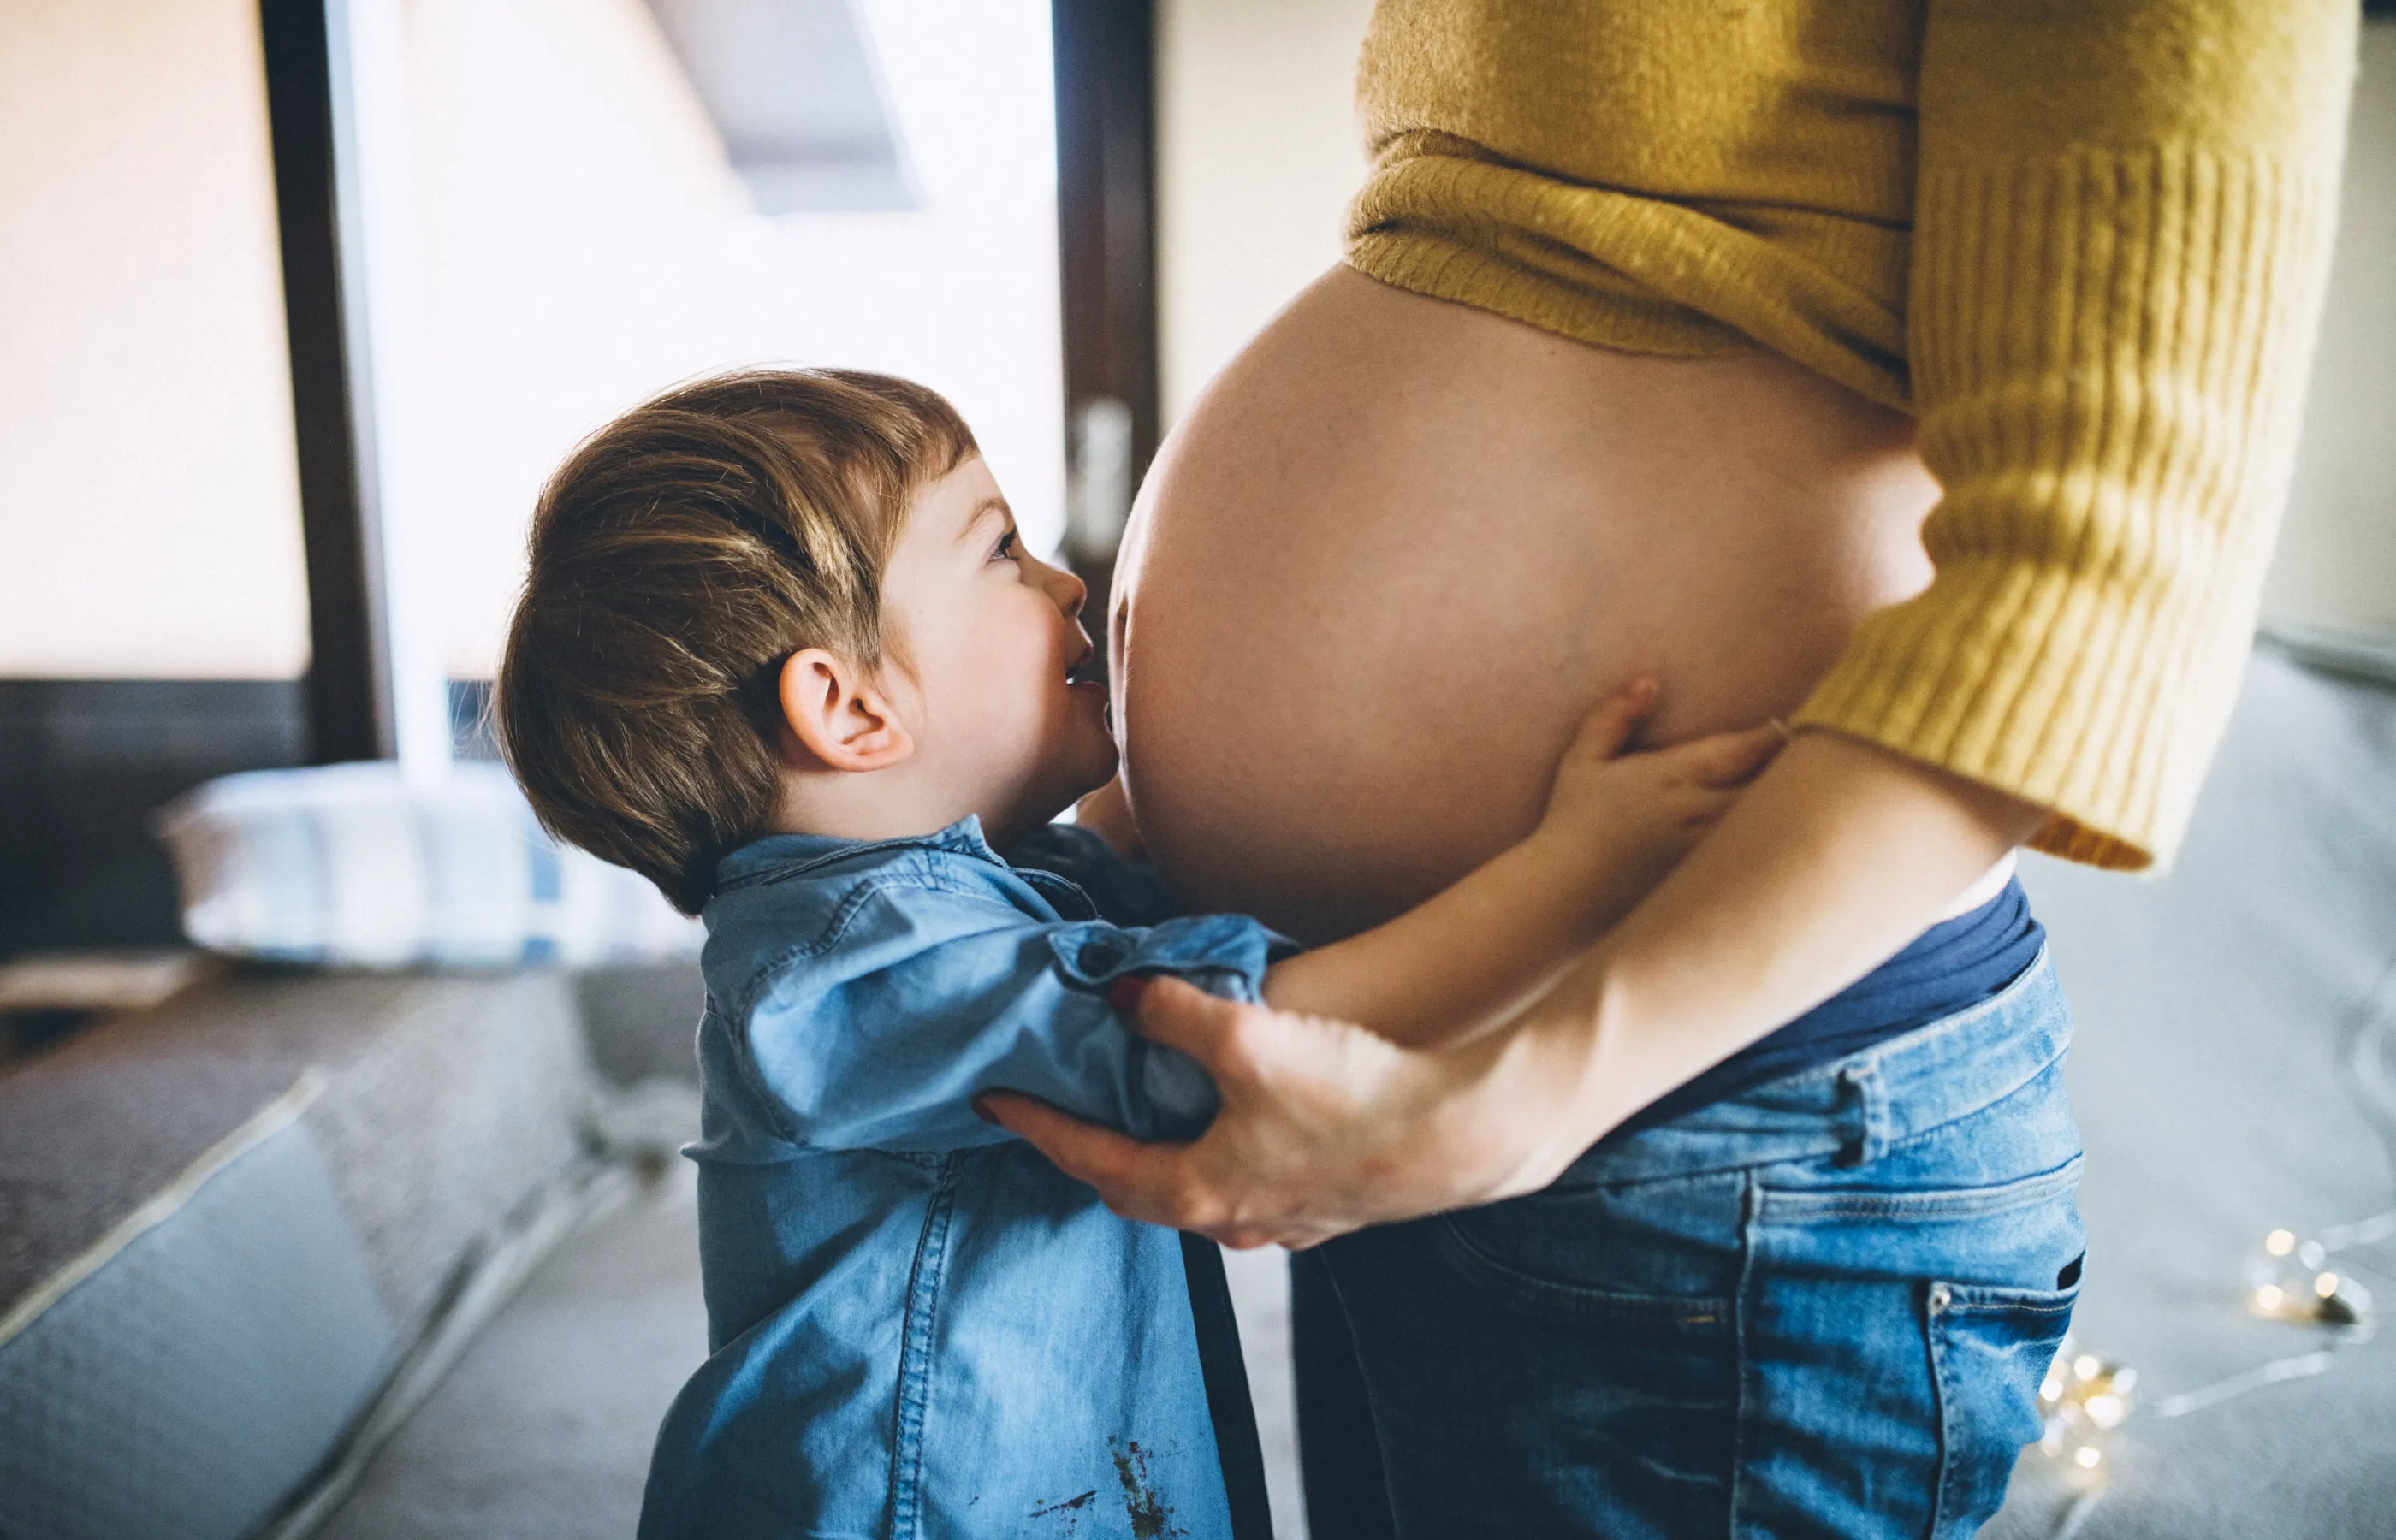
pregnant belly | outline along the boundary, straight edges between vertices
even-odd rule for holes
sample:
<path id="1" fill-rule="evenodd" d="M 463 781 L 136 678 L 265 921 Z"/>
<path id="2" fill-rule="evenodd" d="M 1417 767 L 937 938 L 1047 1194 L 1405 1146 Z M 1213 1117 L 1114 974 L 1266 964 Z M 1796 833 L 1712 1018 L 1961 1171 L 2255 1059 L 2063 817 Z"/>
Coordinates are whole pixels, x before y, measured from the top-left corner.
<path id="1" fill-rule="evenodd" d="M 1417 903 L 1534 827 L 1560 750 L 1592 699 L 1644 671 L 1665 687 L 1647 741 L 1667 742 L 1790 712 L 1829 668 L 1863 614 L 1918 591 L 1930 576 L 1918 531 L 1937 490 L 1911 450 L 1910 422 L 1765 353 L 1684 362 L 1591 349 L 1480 312 L 1402 293 L 1339 268 L 1311 287 L 1218 378 L 1159 451 L 1121 557 L 1111 631 L 1127 783 L 1147 843 L 1168 877 L 1199 907 L 1248 912 L 1311 942 L 1353 933 Z"/>

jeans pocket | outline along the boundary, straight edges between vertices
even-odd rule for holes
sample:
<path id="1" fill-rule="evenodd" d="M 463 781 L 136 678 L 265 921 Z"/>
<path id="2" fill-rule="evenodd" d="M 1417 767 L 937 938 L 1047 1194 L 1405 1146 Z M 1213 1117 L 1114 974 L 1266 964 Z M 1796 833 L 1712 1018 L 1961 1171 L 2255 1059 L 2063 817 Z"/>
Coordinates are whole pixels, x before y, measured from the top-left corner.
<path id="1" fill-rule="evenodd" d="M 1935 1534 L 1970 1536 L 2000 1508 L 2018 1453 L 2043 1431 L 2038 1392 L 2069 1324 L 2079 1287 L 2046 1290 L 1963 1284 L 1934 1281 L 1923 1289 L 1924 1319 L 1938 1404 L 1941 1459 Z"/>
<path id="2" fill-rule="evenodd" d="M 1733 1326 L 1730 1299 L 1626 1293 L 1535 1274 L 1484 1248 L 1452 1215 L 1437 1220 L 1439 1248 L 1458 1276 L 1505 1306 L 1562 1323 L 1622 1329 L 1677 1336 L 1726 1337 Z"/>
<path id="3" fill-rule="evenodd" d="M 1713 1291 L 1673 1293 L 1667 1280 L 1622 1275 L 1602 1255 L 1584 1268 L 1537 1236 L 1512 1233 L 1507 1215 L 1483 1230 L 1469 1213 L 1431 1221 L 1444 1319 L 1423 1324 L 1444 1339 L 1452 1362 L 1479 1387 L 1476 1415 L 1498 1431 L 1486 1481 L 1503 1494 L 1490 1512 L 1511 1515 L 1508 1526 L 1469 1533 L 1563 1533 L 1647 1537 L 1724 1533 L 1727 1529 L 1737 1424 L 1737 1340 L 1732 1298 Z M 1637 1238 L 1593 1228 L 1575 1239 L 1602 1255 L 1607 1240 L 1635 1245 Z M 1631 1292 L 1649 1281 L 1666 1283 L 1662 1293 Z M 1422 1533 L 1468 1533 L 1450 1524 Z"/>

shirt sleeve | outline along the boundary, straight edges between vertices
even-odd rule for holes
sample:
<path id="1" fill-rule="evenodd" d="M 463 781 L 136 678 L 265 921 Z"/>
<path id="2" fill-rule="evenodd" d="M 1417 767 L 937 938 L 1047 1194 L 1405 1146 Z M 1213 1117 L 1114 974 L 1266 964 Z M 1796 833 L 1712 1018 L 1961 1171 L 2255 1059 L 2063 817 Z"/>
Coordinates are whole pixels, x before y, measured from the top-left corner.
<path id="1" fill-rule="evenodd" d="M 1298 949 L 1251 919 L 1218 914 L 1129 929 L 1099 921 L 1039 923 L 995 899 L 945 891 L 862 890 L 838 923 L 838 943 L 771 977 L 746 1016 L 747 1067 L 792 1140 L 819 1148 L 930 1152 L 993 1144 L 1013 1136 L 974 1116 L 969 1099 L 985 1090 L 1020 1091 L 1081 1118 L 1149 1140 L 1195 1137 L 1212 1118 L 1218 1101 L 1210 1078 L 1187 1055 L 1138 1036 L 1120 1020 L 1106 996 L 1122 976 L 1170 975 L 1232 1000 L 1257 1001 L 1270 962 Z"/>
<path id="2" fill-rule="evenodd" d="M 1921 597 L 1870 617 L 1797 720 L 1869 740 L 2053 809 L 2037 844 L 2067 858 L 2131 869 L 2170 856 L 2234 699 L 2290 475 L 2309 362 L 2327 272 L 2358 21 L 2352 0 L 1929 0 L 1919 75 L 1919 152 L 1907 326 L 1921 454 L 1945 492 L 1923 531 L 1937 577 Z"/>

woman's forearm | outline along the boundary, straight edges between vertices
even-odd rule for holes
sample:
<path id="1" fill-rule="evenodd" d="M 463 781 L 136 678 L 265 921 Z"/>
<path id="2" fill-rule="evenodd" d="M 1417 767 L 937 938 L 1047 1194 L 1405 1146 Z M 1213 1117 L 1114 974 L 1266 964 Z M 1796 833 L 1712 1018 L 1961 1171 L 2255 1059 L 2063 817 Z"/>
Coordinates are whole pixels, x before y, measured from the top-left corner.
<path id="1" fill-rule="evenodd" d="M 2041 809 L 1852 738 L 1803 732 L 1689 857 L 1577 965 L 1488 1047 L 1474 1099 L 1519 1109 L 1524 1096 L 1555 1109 L 1552 1131 L 1506 1191 L 1532 1189 L 1631 1114 L 1865 975 L 1935 921 L 2040 825 Z M 1533 1125 L 1542 1120 L 1519 1110 L 1510 1115 Z"/>

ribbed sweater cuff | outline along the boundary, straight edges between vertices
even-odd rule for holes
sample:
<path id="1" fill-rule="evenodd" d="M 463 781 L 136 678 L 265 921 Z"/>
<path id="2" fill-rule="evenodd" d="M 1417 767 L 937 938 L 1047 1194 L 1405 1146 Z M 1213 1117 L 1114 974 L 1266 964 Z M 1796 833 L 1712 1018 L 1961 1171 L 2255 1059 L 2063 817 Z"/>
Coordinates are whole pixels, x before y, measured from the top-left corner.
<path id="1" fill-rule="evenodd" d="M 2053 159 L 1973 164 L 1925 175 L 1919 190 L 1910 335 L 1922 455 L 1946 493 L 1923 531 L 1937 576 L 1925 594 L 1870 617 L 1796 721 L 1859 737 L 2053 809 L 2037 845 L 2077 861 L 2135 869 L 2171 856 L 2232 704 L 2287 481 L 2335 210 L 2335 169 L 2177 145 L 2133 152 L 2079 149 Z"/>

